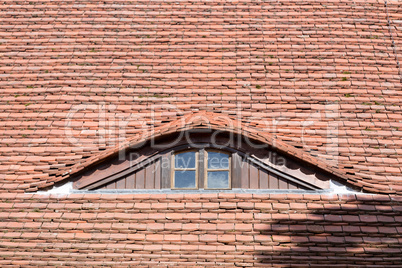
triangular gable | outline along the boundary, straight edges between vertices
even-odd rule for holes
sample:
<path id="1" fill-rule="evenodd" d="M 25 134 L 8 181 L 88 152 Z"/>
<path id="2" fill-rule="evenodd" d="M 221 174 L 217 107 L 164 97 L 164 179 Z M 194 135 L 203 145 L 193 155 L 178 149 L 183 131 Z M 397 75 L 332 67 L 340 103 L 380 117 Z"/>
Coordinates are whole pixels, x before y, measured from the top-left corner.
<path id="1" fill-rule="evenodd" d="M 299 162 L 299 166 L 306 166 L 312 168 L 311 174 L 319 171 L 321 177 L 331 177 L 346 184 L 353 184 L 354 180 L 347 175 L 342 173 L 334 167 L 315 158 L 303 151 L 274 138 L 268 133 L 261 133 L 250 127 L 244 125 L 240 122 L 231 119 L 228 122 L 228 117 L 220 114 L 210 113 L 205 112 L 185 116 L 175 121 L 141 135 L 134 136 L 123 144 L 102 152 L 97 155 L 75 165 L 68 170 L 63 170 L 52 183 L 68 180 L 75 179 L 89 173 L 93 173 L 98 174 L 100 169 L 104 169 L 103 175 L 96 177 L 103 181 L 112 172 L 115 179 L 108 181 L 116 183 L 123 178 L 117 175 L 127 169 L 127 167 L 119 166 L 115 163 L 116 157 L 120 155 L 120 161 L 128 161 L 121 158 L 121 156 L 134 148 L 138 148 L 148 143 L 152 140 L 162 140 L 166 137 L 173 137 L 179 133 L 199 131 L 212 131 L 225 132 L 245 137 L 269 146 L 271 152 L 280 154 L 290 161 Z M 308 183 L 312 188 L 319 189 L 323 189 L 327 186 L 320 185 L 319 180 L 314 183 L 308 181 L 307 176 L 294 175 L 292 169 L 280 170 L 284 168 L 272 166 L 272 163 L 265 163 L 260 159 L 246 156 L 256 162 L 251 164 L 269 172 L 273 173 L 277 176 L 283 176 L 279 179 L 289 182 L 289 178 L 293 178 L 298 177 L 301 182 Z M 155 151 L 142 157 L 144 161 L 151 154 L 157 154 L 161 151 Z M 114 167 L 105 173 L 105 167 L 109 165 Z M 296 187 L 312 189 L 302 184 Z M 131 173 L 140 172 L 132 167 Z M 76 182 L 77 188 L 89 188 L 86 186 L 79 186 Z M 104 187 L 110 187 L 106 183 Z M 263 167 L 257 163 L 262 163 Z"/>

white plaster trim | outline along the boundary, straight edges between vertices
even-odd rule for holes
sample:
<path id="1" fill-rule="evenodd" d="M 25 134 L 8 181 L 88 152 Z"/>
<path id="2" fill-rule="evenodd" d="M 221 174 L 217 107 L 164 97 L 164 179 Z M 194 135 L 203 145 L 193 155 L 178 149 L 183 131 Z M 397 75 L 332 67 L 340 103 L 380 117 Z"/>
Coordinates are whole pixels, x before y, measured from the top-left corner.
<path id="1" fill-rule="evenodd" d="M 58 187 L 54 186 L 53 187 L 52 189 L 45 191 L 38 191 L 37 194 L 58 194 L 63 195 L 72 193 L 73 189 L 73 182 L 68 182 Z"/>
<path id="2" fill-rule="evenodd" d="M 330 180 L 330 187 L 331 193 L 336 194 L 341 194 L 339 195 L 346 194 L 363 194 L 360 192 L 358 192 L 336 181 L 332 180 Z"/>

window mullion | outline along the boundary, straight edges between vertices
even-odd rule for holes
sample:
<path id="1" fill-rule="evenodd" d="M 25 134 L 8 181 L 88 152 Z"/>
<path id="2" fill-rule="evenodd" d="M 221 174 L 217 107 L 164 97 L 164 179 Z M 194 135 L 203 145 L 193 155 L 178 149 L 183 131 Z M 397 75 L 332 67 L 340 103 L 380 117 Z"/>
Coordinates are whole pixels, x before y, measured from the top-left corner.
<path id="1" fill-rule="evenodd" d="M 200 189 L 204 189 L 205 187 L 204 183 L 204 179 L 206 174 L 205 173 L 205 156 L 206 158 L 205 150 L 203 147 L 199 152 L 199 157 L 198 164 L 199 162 L 198 171 L 198 182 L 199 180 L 198 188 Z"/>

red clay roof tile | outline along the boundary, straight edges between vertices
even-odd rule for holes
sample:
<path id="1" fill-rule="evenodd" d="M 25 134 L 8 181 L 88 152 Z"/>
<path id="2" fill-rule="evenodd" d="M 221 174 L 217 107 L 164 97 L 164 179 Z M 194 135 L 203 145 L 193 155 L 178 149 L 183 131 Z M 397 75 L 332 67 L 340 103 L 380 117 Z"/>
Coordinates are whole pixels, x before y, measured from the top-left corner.
<path id="1" fill-rule="evenodd" d="M 354 174 L 370 192 L 400 193 L 401 155 L 402 144 L 399 140 L 401 112 L 401 71 L 398 59 L 402 58 L 400 50 L 400 2 L 357 1 L 353 7 L 343 1 L 332 1 L 330 5 L 314 2 L 288 1 L 282 4 L 218 3 L 203 5 L 193 2 L 174 4 L 158 2 L 134 4 L 110 1 L 98 6 L 84 0 L 80 6 L 69 2 L 63 3 L 63 11 L 46 1 L 27 4 L 5 2 L 0 29 L 0 48 L 3 65 L 0 69 L 1 98 L 0 109 L 1 125 L 0 154 L 7 159 L 3 163 L 24 163 L 17 173 L 6 164 L 4 174 L 11 172 L 16 176 L 2 177 L 2 189 L 16 191 L 35 190 L 34 181 L 48 180 L 47 176 L 35 176 L 32 171 L 52 175 L 54 170 L 95 154 L 101 149 L 113 147 L 116 136 L 110 126 L 101 126 L 97 118 L 103 113 L 98 108 L 105 104 L 106 118 L 117 121 L 125 120 L 133 127 L 139 118 L 149 122 L 150 106 L 158 103 L 163 113 L 157 115 L 153 124 L 160 126 L 167 121 L 173 121 L 179 114 L 199 110 L 219 112 L 223 114 L 237 114 L 237 107 L 244 111 L 242 120 L 252 125 L 261 120 L 280 119 L 280 127 L 267 132 L 275 131 L 276 138 L 295 146 L 303 143 L 303 149 L 312 155 L 324 159 L 329 140 L 324 132 L 335 122 L 338 141 L 346 139 L 346 143 L 338 143 L 339 157 L 338 170 Z M 16 156 L 33 156 L 47 166 L 37 170 L 35 161 L 17 160 Z M 334 105 L 334 117 L 316 116 L 318 111 L 328 111 L 328 104 Z M 50 161 L 46 156 L 68 156 Z M 312 126 L 304 126 L 305 119 L 312 121 Z M 380 178 L 396 177 L 391 183 Z M 80 110 L 81 103 L 87 106 L 85 110 Z M 358 152 L 363 145 L 366 152 Z M 136 130 L 127 128 L 127 134 Z M 22 180 L 27 186 L 19 186 Z"/>

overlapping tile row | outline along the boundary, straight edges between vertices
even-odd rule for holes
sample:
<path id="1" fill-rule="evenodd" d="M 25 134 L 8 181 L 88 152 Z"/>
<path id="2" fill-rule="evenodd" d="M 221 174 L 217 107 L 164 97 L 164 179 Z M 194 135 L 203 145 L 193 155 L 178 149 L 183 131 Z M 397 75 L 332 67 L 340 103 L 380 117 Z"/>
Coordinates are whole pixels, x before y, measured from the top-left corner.
<path id="1" fill-rule="evenodd" d="M 332 161 L 336 154 L 340 171 L 360 177 L 365 185 L 377 185 L 378 192 L 400 192 L 389 186 L 400 183 L 402 146 L 401 131 L 401 78 L 397 58 L 402 60 L 401 39 L 401 3 L 397 1 L 344 1 L 283 1 L 277 2 L 231 1 L 105 1 L 101 3 L 90 1 L 2 1 L 0 11 L 0 121 L 1 189 L 8 191 L 23 191 L 52 176 L 62 167 L 70 166 L 107 148 L 112 148 L 117 142 L 140 132 L 148 126 L 160 126 L 185 114 L 202 110 L 237 116 L 246 124 L 274 134 L 278 139 L 300 148 L 321 159 Z"/>
<path id="2" fill-rule="evenodd" d="M 21 265 L 27 266 L 44 265 L 66 266 L 77 265 L 109 265 L 128 266 L 137 265 L 141 267 L 168 266 L 215 267 L 221 265 L 225 267 L 256 267 L 268 264 L 280 266 L 299 265 L 352 265 L 356 267 L 375 265 L 386 267 L 397 267 L 402 261 L 402 230 L 400 224 L 402 220 L 402 201 L 400 197 L 358 195 L 264 194 L 237 194 L 222 193 L 218 194 L 132 194 L 126 195 L 96 194 L 60 196 L 47 196 L 24 194 L 3 194 L 0 215 L 0 263 L 2 267 Z"/>

